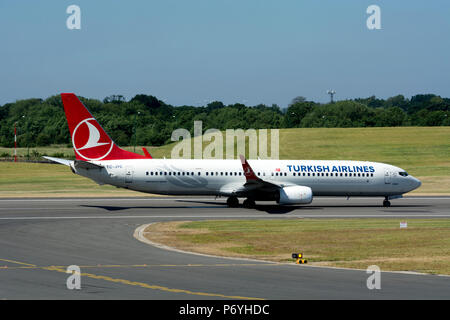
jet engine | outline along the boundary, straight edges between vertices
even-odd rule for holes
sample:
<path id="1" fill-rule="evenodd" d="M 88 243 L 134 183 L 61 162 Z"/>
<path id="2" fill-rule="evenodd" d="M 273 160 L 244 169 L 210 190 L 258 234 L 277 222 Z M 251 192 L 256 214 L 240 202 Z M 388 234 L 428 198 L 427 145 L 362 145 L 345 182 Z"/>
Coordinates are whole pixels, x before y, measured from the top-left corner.
<path id="1" fill-rule="evenodd" d="M 297 204 L 308 204 L 312 202 L 313 196 L 311 188 L 304 186 L 287 186 L 279 189 L 279 198 L 277 203 L 282 205 Z"/>

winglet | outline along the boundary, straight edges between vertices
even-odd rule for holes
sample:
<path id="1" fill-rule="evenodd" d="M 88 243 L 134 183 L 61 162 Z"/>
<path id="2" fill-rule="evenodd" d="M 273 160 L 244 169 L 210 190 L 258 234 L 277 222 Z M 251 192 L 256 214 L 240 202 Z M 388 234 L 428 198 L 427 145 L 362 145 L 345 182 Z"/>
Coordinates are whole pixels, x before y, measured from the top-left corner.
<path id="1" fill-rule="evenodd" d="M 244 173 L 244 175 L 246 178 L 247 182 L 250 181 L 256 181 L 260 180 L 255 174 L 253 170 L 243 155 L 240 155 L 240 158 Z"/>
<path id="2" fill-rule="evenodd" d="M 145 147 L 142 147 L 142 149 L 144 153 L 146 158 L 153 159 L 151 155 Z"/>

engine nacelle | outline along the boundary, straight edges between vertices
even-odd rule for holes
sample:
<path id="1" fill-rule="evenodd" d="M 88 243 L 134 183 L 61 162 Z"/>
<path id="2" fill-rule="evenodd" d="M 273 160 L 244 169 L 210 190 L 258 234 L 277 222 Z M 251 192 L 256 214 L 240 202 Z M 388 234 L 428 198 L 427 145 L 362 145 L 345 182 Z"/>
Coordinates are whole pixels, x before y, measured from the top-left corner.
<path id="1" fill-rule="evenodd" d="M 311 188 L 304 186 L 288 186 L 280 189 L 279 192 L 279 200 L 276 202 L 283 205 L 288 204 L 308 204 L 312 202 L 313 196 Z"/>

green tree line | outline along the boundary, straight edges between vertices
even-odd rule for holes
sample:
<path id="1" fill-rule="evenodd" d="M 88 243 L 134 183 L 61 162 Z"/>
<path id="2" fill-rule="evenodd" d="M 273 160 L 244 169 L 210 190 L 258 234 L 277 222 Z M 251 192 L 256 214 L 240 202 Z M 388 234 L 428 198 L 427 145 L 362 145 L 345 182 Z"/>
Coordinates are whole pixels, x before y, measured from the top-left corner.
<path id="1" fill-rule="evenodd" d="M 299 97 L 295 98 L 287 108 L 283 109 L 276 105 L 269 106 L 265 105 L 247 106 L 239 103 L 226 105 L 218 101 L 212 102 L 202 107 L 169 105 L 151 95 L 139 94 L 128 101 L 121 95 L 114 95 L 107 97 L 102 101 L 80 97 L 80 99 L 97 119 L 118 145 L 133 145 L 136 139 L 137 145 L 149 145 L 158 146 L 170 142 L 172 131 L 178 128 L 189 129 L 193 135 L 193 122 L 199 120 L 203 121 L 203 130 L 214 128 L 221 130 L 242 128 L 243 129 L 318 127 L 359 127 L 392 126 L 450 126 L 449 113 L 450 99 L 431 94 L 416 95 L 407 100 L 402 94 L 385 100 L 373 97 L 339 101 L 327 104 L 322 104 Z M 0 106 L 0 146 L 11 148 L 14 144 L 14 123 L 16 123 L 18 134 L 18 144 L 23 147 L 47 146 L 53 144 L 70 144 L 70 137 L 60 96 L 56 95 L 45 99 L 30 99 L 20 100 Z"/>

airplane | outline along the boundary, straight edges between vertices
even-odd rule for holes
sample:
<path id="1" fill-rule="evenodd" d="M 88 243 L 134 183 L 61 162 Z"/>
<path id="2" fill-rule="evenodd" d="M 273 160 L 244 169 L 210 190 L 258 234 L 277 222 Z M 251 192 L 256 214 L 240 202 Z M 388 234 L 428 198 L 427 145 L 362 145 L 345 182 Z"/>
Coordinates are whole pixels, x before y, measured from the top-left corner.
<path id="1" fill-rule="evenodd" d="M 106 184 L 141 192 L 165 195 L 210 195 L 227 197 L 227 207 L 239 207 L 239 198 L 245 198 L 242 205 L 246 208 L 255 208 L 255 201 L 274 201 L 280 205 L 305 205 L 313 202 L 313 197 L 328 196 L 361 197 L 384 197 L 383 206 L 388 208 L 391 204 L 389 200 L 401 198 L 403 194 L 411 191 L 421 186 L 421 182 L 401 168 L 387 164 L 367 161 L 319 160 L 248 160 L 240 154 L 240 160 L 154 159 L 144 147 L 145 156 L 125 150 L 117 146 L 74 93 L 62 93 L 61 96 L 65 112 L 75 154 L 75 161 L 45 156 L 50 161 L 69 166 L 73 173 L 89 178 L 101 185 Z"/>

